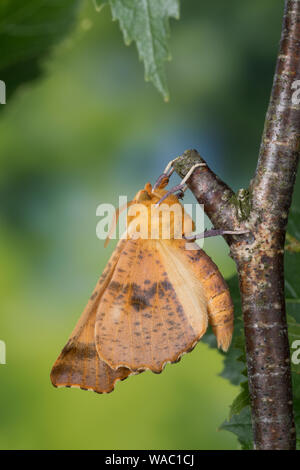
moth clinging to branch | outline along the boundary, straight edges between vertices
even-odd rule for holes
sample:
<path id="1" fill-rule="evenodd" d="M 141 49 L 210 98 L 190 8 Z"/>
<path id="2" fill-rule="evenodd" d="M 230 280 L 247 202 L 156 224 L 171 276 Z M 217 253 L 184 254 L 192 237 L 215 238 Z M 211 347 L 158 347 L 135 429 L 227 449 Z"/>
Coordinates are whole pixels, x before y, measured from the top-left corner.
<path id="1" fill-rule="evenodd" d="M 52 368 L 51 381 L 55 387 L 75 387 L 100 393 L 112 392 L 115 382 L 148 369 L 159 374 L 166 364 L 178 362 L 182 355 L 192 350 L 205 333 L 210 322 L 219 347 L 226 351 L 230 344 L 233 331 L 233 306 L 228 288 L 216 265 L 194 241 L 197 236 L 189 236 L 194 226 L 179 200 L 185 189 L 185 182 L 191 174 L 187 175 L 180 185 L 167 192 L 165 188 L 172 172 L 172 161 L 152 188 L 149 182 L 137 193 L 133 201 L 128 204 L 127 227 L 96 286 L 69 340 Z M 239 232 L 211 231 L 207 232 L 207 236 L 238 233 Z"/>

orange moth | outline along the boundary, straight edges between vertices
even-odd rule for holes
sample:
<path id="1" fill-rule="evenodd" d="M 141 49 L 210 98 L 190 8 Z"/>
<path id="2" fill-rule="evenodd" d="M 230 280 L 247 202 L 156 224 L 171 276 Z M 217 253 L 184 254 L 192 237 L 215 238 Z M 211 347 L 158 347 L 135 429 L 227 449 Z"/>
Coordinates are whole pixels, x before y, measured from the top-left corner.
<path id="1" fill-rule="evenodd" d="M 101 393 L 111 392 L 116 382 L 148 369 L 159 374 L 166 364 L 178 362 L 182 355 L 192 350 L 207 330 L 208 322 L 212 327 L 219 347 L 226 351 L 230 344 L 233 331 L 233 306 L 228 288 L 217 267 L 205 252 L 196 244 L 185 240 L 185 223 L 191 221 L 176 195 L 170 194 L 164 189 L 169 179 L 167 174 L 152 188 L 149 182 L 139 191 L 130 205 L 130 209 L 138 205 L 140 212 L 128 211 L 127 230 L 114 251 L 66 345 L 52 368 L 51 381 L 55 387 L 76 387 Z M 180 209 L 183 223 L 177 224 L 173 212 L 168 211 L 175 203 Z M 136 228 L 142 224 L 146 217 L 146 238 L 138 237 Z M 163 197 L 165 203 L 156 207 Z M 157 208 L 159 216 L 152 218 Z M 164 237 L 166 227 L 169 237 Z"/>

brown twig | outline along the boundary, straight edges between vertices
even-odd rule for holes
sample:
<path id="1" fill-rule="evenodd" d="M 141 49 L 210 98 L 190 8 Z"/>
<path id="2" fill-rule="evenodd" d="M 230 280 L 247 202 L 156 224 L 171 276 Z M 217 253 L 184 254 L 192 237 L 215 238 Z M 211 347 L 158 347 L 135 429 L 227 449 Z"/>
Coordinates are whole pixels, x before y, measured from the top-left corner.
<path id="1" fill-rule="evenodd" d="M 284 289 L 284 269 L 283 264 L 285 232 L 299 157 L 300 141 L 300 106 L 292 102 L 293 82 L 300 77 L 300 1 L 286 0 L 280 46 L 272 91 L 264 129 L 257 169 L 248 191 L 240 190 L 237 195 L 207 167 L 197 168 L 189 180 L 187 184 L 204 208 L 216 229 L 239 230 L 249 229 L 252 234 L 239 237 L 225 237 L 230 247 L 231 254 L 236 263 L 239 276 L 246 342 L 248 376 L 252 407 L 252 419 L 254 435 L 254 445 L 256 449 L 294 449 L 296 440 L 293 412 L 289 344 L 288 344 Z M 194 164 L 204 161 L 195 150 L 185 152 L 173 165 L 178 174 L 183 178 Z"/>

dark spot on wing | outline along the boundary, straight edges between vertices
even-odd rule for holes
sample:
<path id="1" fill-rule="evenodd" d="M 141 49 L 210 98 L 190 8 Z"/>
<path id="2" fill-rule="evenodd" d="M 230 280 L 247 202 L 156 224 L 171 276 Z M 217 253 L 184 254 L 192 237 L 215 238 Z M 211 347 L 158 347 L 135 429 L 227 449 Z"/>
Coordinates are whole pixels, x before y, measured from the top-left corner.
<path id="1" fill-rule="evenodd" d="M 171 283 L 165 280 L 160 283 L 160 284 L 165 291 L 172 290 L 173 290 L 173 288 Z"/>
<path id="2" fill-rule="evenodd" d="M 96 291 L 91 295 L 90 300 L 94 300 L 95 296 L 96 297 L 98 293 L 98 291 Z"/>
<path id="3" fill-rule="evenodd" d="M 118 282 L 114 281 L 111 281 L 109 285 L 109 288 L 110 290 L 119 291 L 122 289 L 122 285 Z"/>

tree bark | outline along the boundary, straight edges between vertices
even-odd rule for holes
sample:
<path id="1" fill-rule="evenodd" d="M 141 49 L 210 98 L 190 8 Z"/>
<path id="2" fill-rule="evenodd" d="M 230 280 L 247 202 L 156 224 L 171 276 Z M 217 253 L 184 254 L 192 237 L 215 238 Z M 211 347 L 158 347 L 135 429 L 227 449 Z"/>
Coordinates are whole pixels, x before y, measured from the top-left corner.
<path id="1" fill-rule="evenodd" d="M 288 341 L 284 289 L 284 248 L 286 228 L 300 150 L 300 106 L 292 102 L 293 86 L 294 81 L 300 78 L 300 0 L 286 0 L 280 45 L 270 102 L 268 108 L 256 172 L 248 190 L 241 190 L 236 194 L 207 167 L 198 167 L 187 182 L 199 203 L 204 204 L 205 211 L 216 229 L 237 230 L 250 229 L 250 235 L 228 236 L 224 237 L 230 246 L 231 255 L 236 263 L 239 277 L 246 343 L 247 363 L 255 449 L 295 449 L 296 439 L 293 410 L 289 345 Z M 185 152 L 174 164 L 174 168 L 183 178 L 195 163 L 205 162 L 195 150 Z"/>

